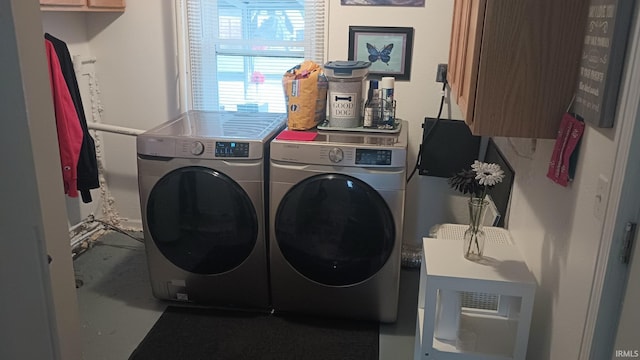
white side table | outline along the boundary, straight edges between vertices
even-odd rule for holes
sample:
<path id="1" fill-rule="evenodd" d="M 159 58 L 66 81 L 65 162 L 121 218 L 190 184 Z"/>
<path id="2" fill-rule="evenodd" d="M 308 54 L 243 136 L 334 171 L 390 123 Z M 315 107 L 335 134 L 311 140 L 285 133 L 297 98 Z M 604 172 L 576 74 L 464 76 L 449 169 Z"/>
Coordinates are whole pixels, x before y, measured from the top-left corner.
<path id="1" fill-rule="evenodd" d="M 485 248 L 485 259 L 480 262 L 474 262 L 464 259 L 462 252 L 462 239 L 443 239 L 423 238 L 423 259 L 421 269 L 416 329 L 415 360 L 470 359 L 498 360 L 517 359 L 525 359 L 534 298 L 536 286 L 536 281 L 523 260 L 516 246 L 509 244 L 486 243 Z M 459 297 L 470 294 L 487 294 L 497 299 L 495 307 L 469 307 Z M 436 318 L 442 323 L 453 315 L 456 338 L 439 338 L 433 335 L 448 333 L 436 330 Z M 451 303 L 455 307 L 452 314 Z"/>

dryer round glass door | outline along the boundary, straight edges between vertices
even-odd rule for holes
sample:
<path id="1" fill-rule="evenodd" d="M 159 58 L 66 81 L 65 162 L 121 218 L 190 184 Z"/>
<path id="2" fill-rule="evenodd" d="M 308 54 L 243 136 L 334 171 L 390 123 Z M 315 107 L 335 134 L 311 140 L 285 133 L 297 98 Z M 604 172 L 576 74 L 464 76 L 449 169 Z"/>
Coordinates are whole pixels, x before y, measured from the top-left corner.
<path id="1" fill-rule="evenodd" d="M 370 278 L 382 268 L 392 253 L 395 241 L 395 227 L 392 213 L 384 200 L 377 191 L 363 181 L 350 176 L 339 174 L 322 174 L 305 179 L 294 186 L 284 195 L 277 209 L 274 225 L 275 235 L 277 244 L 286 261 L 301 274 L 311 280 L 325 285 L 340 286 L 355 284 Z"/>
<path id="2" fill-rule="evenodd" d="M 191 273 L 204 274 L 219 274 L 233 269 L 239 265 L 249 256 L 257 241 L 258 225 L 256 211 L 248 195 L 236 182 L 226 175 L 208 168 L 200 167 L 186 167 L 172 171 L 161 178 L 151 190 L 147 203 L 147 225 L 154 243 L 163 255 L 175 265 Z"/>

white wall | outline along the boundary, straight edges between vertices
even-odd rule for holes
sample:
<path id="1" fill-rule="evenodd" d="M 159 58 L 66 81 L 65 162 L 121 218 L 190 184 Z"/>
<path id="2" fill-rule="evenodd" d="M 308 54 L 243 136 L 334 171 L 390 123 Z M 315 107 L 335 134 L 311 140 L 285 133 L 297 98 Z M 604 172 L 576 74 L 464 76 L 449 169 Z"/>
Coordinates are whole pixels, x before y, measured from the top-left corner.
<path id="1" fill-rule="evenodd" d="M 579 160 L 575 180 L 566 189 L 545 178 L 555 140 L 538 140 L 536 150 L 531 159 L 518 155 L 506 139 L 496 139 L 516 172 L 508 227 L 539 283 L 536 297 L 529 349 L 529 356 L 534 359 L 543 358 L 573 359 L 578 357 L 586 315 L 603 225 L 602 220 L 594 216 L 594 193 L 598 176 L 604 175 L 607 179 L 611 178 L 616 147 L 616 143 L 602 133 L 611 133 L 611 130 L 599 131 L 587 126 L 580 149 Z M 526 140 L 513 140 L 516 145 Z"/>
<path id="2" fill-rule="evenodd" d="M 86 28 L 86 18 L 85 13 L 79 12 L 53 12 L 45 11 L 41 13 L 43 30 L 60 39 L 66 42 L 71 55 L 90 55 L 90 50 Z"/>
<path id="3" fill-rule="evenodd" d="M 511 144 L 529 149 L 529 140 L 498 139 L 499 145 L 517 172 L 508 226 L 539 283 L 529 349 L 529 359 L 577 359 L 581 339 L 603 222 L 593 216 L 593 194 L 598 176 L 611 177 L 617 137 L 614 130 L 597 130 L 587 127 L 581 147 L 576 179 L 567 189 L 556 185 L 544 177 L 553 144 L 553 140 L 538 140 L 536 150 L 529 158 L 518 155 Z M 147 129 L 169 119 L 179 112 L 177 92 L 172 4 L 150 0 L 129 1 L 125 14 L 87 14 L 87 39 L 90 51 L 97 59 L 96 68 L 100 81 L 104 111 L 103 123 Z M 415 28 L 412 73 L 411 82 L 396 82 L 397 116 L 410 122 L 410 145 L 409 166 L 413 168 L 422 134 L 421 124 L 425 116 L 435 117 L 439 106 L 441 85 L 435 82 L 436 64 L 447 63 L 451 22 L 452 2 L 445 0 L 428 0 L 423 8 L 340 6 L 340 0 L 330 0 L 327 60 L 341 60 L 347 57 L 348 25 L 375 26 L 406 26 Z M 104 136 L 108 181 L 121 215 L 130 219 L 132 224 L 141 224 L 137 187 L 134 138 L 109 134 Z M 417 176 L 408 184 L 405 230 L 405 242 L 416 243 L 427 231 L 446 193 L 450 193 L 445 179 Z M 444 117 L 460 118 L 460 111 L 454 106 L 445 106 Z"/>
<path id="4" fill-rule="evenodd" d="M 93 13 L 87 15 L 87 26 L 91 50 L 97 60 L 96 67 L 97 76 L 100 82 L 101 97 L 104 108 L 102 123 L 146 130 L 179 115 L 177 72 L 177 60 L 173 6 L 171 1 L 138 0 L 128 2 L 125 14 L 109 14 Z M 106 174 L 108 185 L 115 202 L 115 207 L 131 227 L 141 228 L 141 218 L 138 193 L 135 137 L 104 132 L 103 137 L 105 150 Z"/>
<path id="5" fill-rule="evenodd" d="M 414 28 L 414 40 L 411 75 L 410 81 L 396 81 L 395 96 L 397 103 L 397 117 L 409 121 L 409 146 L 408 167 L 409 171 L 414 168 L 422 136 L 422 124 L 425 117 L 436 117 L 440 105 L 442 84 L 435 82 L 437 64 L 448 62 L 449 45 L 452 20 L 453 2 L 444 0 L 427 0 L 424 7 L 341 6 L 339 0 L 330 0 L 328 28 L 328 60 L 347 60 L 349 26 L 393 26 Z M 444 178 L 420 176 L 416 173 L 408 184 L 405 211 L 404 243 L 412 245 L 419 244 L 422 237 L 428 233 L 429 228 L 445 216 L 441 210 L 437 208 L 437 204 L 441 204 L 452 194 Z M 447 98 L 442 114 L 442 118 L 461 119 L 462 115 L 456 105 L 451 105 Z"/>

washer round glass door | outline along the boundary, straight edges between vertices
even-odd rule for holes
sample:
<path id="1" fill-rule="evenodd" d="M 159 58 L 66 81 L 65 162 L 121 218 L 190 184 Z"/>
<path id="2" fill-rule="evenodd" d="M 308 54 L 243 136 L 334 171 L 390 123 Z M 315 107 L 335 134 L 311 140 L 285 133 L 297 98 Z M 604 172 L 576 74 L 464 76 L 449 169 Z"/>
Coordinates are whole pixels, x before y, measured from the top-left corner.
<path id="1" fill-rule="evenodd" d="M 188 272 L 200 274 L 219 274 L 233 269 L 239 265 L 249 256 L 257 241 L 258 226 L 256 211 L 248 195 L 236 182 L 226 175 L 208 168 L 200 167 L 185 167 L 173 171 L 162 177 L 153 188 L 147 201 L 147 225 L 156 246 L 165 257 L 175 265 Z"/>
<path id="2" fill-rule="evenodd" d="M 392 253 L 395 240 L 395 228 L 393 216 L 386 203 L 377 191 L 363 181 L 350 176 L 339 174 L 323 174 L 308 178 L 295 185 L 283 196 L 276 213 L 274 228 L 277 243 L 284 257 L 291 266 L 308 279 L 327 285 L 340 286 L 355 284 L 370 278 L 382 268 Z"/>

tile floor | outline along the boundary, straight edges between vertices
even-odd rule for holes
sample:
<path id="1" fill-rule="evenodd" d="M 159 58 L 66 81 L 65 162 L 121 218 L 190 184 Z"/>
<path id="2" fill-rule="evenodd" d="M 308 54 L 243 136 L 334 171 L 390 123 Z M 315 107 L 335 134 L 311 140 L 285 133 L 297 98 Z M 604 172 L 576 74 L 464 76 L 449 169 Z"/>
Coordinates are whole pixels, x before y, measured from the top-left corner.
<path id="1" fill-rule="evenodd" d="M 83 337 L 83 359 L 88 360 L 126 360 L 162 313 L 168 303 L 153 298 L 148 280 L 144 247 L 142 243 L 117 232 L 109 232 L 96 241 L 94 246 L 74 260 L 76 278 L 83 284 L 77 289 Z M 401 275 L 401 293 L 398 320 L 395 324 L 380 324 L 380 360 L 408 360 L 413 359 L 415 324 L 419 271 L 412 269 L 403 269 Z M 142 238 L 142 233 L 134 233 L 134 237 Z"/>

